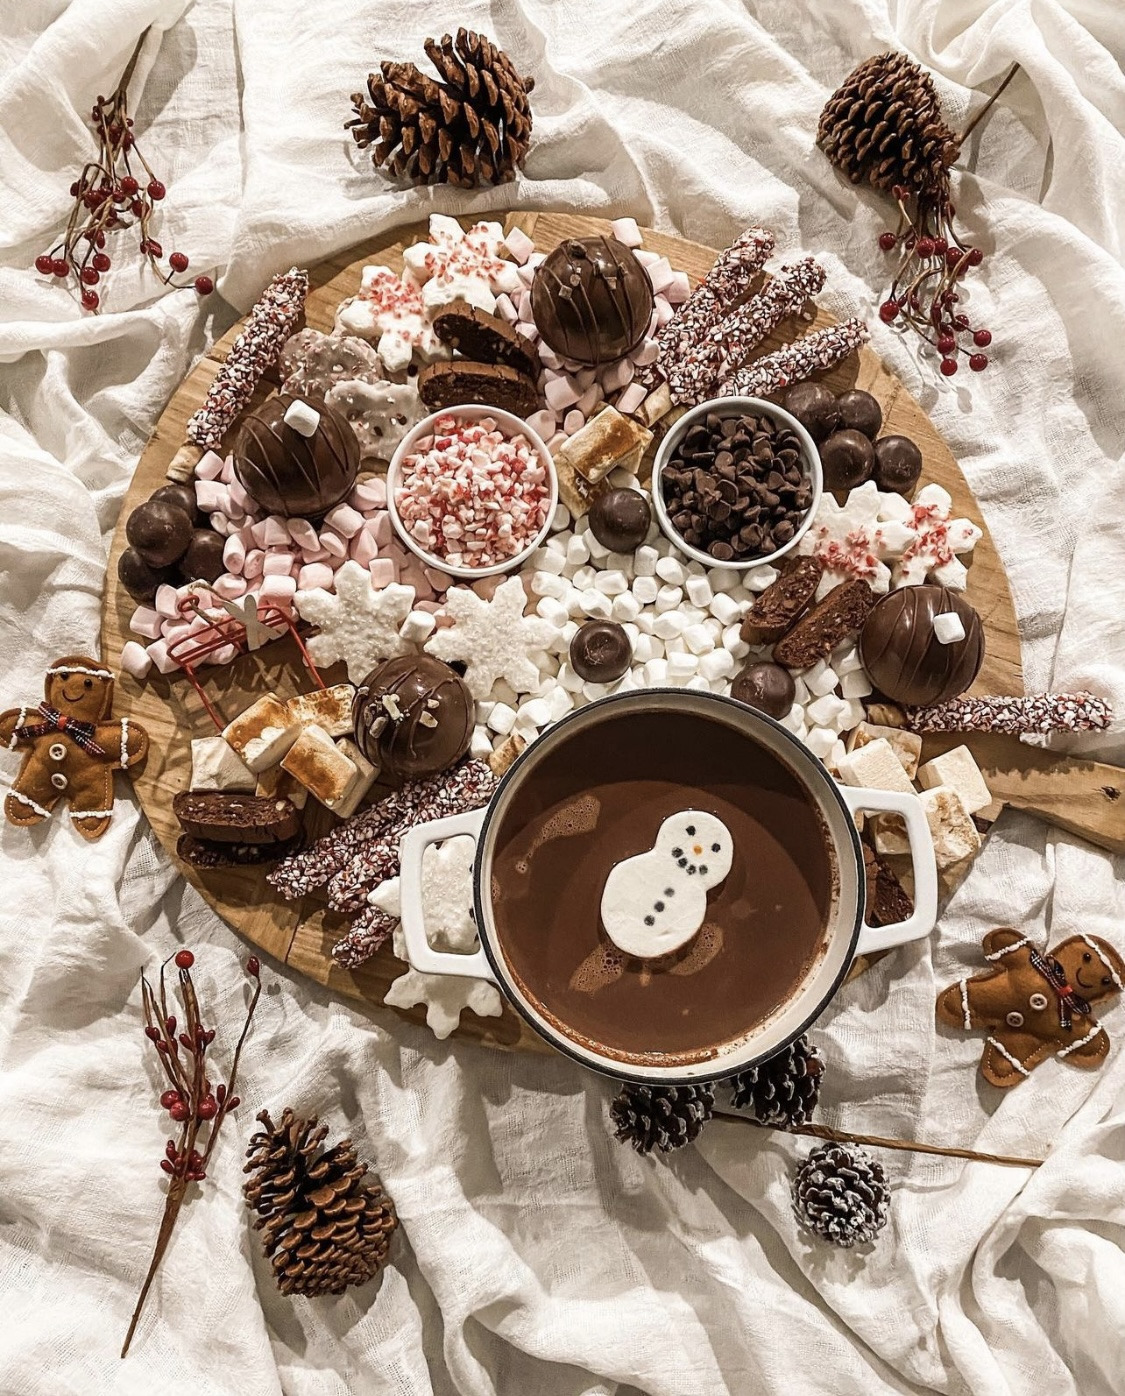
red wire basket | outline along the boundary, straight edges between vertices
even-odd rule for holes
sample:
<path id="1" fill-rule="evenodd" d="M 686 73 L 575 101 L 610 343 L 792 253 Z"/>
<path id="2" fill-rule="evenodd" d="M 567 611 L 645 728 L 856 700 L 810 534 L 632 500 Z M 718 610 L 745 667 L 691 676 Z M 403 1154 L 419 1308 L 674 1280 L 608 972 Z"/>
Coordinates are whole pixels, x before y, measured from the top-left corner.
<path id="1" fill-rule="evenodd" d="M 228 725 L 209 697 L 197 670 L 208 657 L 227 649 L 232 653 L 217 662 L 223 664 L 288 634 L 294 640 L 304 665 L 317 688 L 326 689 L 325 684 L 309 655 L 293 617 L 275 605 L 257 608 L 254 616 L 243 612 L 233 603 L 226 603 L 223 616 L 212 616 L 201 606 L 197 596 L 189 595 L 180 600 L 179 609 L 184 619 L 199 618 L 204 622 L 190 634 L 181 637 L 168 646 L 168 656 L 181 668 L 220 732 Z"/>

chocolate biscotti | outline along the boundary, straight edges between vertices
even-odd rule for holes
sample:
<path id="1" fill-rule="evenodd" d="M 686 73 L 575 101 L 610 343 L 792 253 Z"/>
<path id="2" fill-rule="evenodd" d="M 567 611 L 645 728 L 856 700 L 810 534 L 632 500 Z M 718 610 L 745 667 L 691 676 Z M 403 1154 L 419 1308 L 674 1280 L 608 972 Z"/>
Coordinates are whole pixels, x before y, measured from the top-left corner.
<path id="1" fill-rule="evenodd" d="M 433 411 L 467 403 L 480 403 L 496 407 L 524 418 L 539 409 L 539 399 L 535 381 L 526 374 L 504 364 L 491 364 L 460 359 L 431 363 L 420 370 L 417 381 L 418 392 L 423 402 Z"/>
<path id="2" fill-rule="evenodd" d="M 301 827 L 300 811 L 285 797 L 265 797 L 231 792 L 209 791 L 184 791 L 176 795 L 173 802 L 173 811 L 185 833 L 196 838 L 216 843 L 245 844 L 273 844 L 285 842 L 297 836 Z"/>
<path id="3" fill-rule="evenodd" d="M 841 642 L 861 629 L 877 599 L 866 581 L 856 579 L 838 585 L 800 619 L 774 647 L 773 660 L 789 669 L 799 670 L 809 667 L 828 654 Z"/>
<path id="4" fill-rule="evenodd" d="M 758 595 L 743 621 L 740 636 L 745 643 L 756 645 L 776 643 L 811 605 L 824 571 L 822 562 L 816 557 L 800 557 L 768 587 Z"/>
<path id="5" fill-rule="evenodd" d="M 502 319 L 464 301 L 454 301 L 436 313 L 433 320 L 434 331 L 440 340 L 459 353 L 467 360 L 492 365 L 506 365 L 534 379 L 538 377 L 540 365 L 537 353 L 527 338 Z"/>

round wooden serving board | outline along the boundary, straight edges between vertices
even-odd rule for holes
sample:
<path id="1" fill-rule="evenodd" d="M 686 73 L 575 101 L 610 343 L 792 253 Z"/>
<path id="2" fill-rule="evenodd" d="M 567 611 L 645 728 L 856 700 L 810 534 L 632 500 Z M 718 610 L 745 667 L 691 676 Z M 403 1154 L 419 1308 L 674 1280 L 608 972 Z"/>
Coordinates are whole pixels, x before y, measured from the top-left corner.
<path id="1" fill-rule="evenodd" d="M 987 637 L 986 658 L 974 692 L 1022 693 L 1018 629 L 1007 579 L 971 490 L 950 451 L 923 410 L 871 349 L 866 347 L 824 379 L 837 392 L 854 385 L 874 393 L 884 408 L 884 431 L 905 434 L 917 443 L 924 457 L 923 482 L 938 482 L 951 493 L 957 515 L 970 518 L 984 530 L 972 556 L 967 596 L 981 615 Z M 313 900 L 285 903 L 267 886 L 262 867 L 204 872 L 181 864 L 181 870 L 220 916 L 261 950 L 339 993 L 381 1006 L 385 991 L 405 969 L 387 947 L 356 972 L 343 971 L 330 957 L 330 948 L 344 929 L 344 921 Z M 194 691 L 182 676 L 162 677 L 153 672 L 142 686 L 124 673 L 118 681 L 115 713 L 141 721 L 151 736 L 150 756 L 134 787 L 155 832 L 173 860 L 180 830 L 172 811 L 172 797 L 190 783 L 190 740 L 216 732 Z M 143 455 L 124 504 L 110 556 L 102 635 L 103 658 L 116 672 L 135 604 L 117 581 L 117 558 L 125 546 L 124 528 L 129 512 L 163 482 L 170 465 L 185 444 L 185 421 L 198 408 L 242 324 L 238 324 L 212 348 L 173 395 Z M 400 270 L 403 248 L 427 238 L 426 224 L 416 224 L 380 237 L 311 268 L 306 320 L 310 327 L 330 332 L 338 303 L 357 290 L 363 266 L 376 261 Z M 229 719 L 270 688 L 286 697 L 306 686 L 291 643 L 285 640 L 224 668 L 205 670 L 212 701 Z M 458 1035 L 501 1047 L 551 1051 L 507 1006 L 501 1019 L 483 1019 L 464 1012 Z M 601 220 L 562 214 L 518 213 L 507 219 L 532 236 L 538 249 L 548 251 L 565 238 L 609 231 Z M 713 264 L 715 250 L 646 229 L 643 243 L 698 281 Z M 311 800 L 305 815 L 312 837 L 324 832 L 333 820 Z M 789 325 L 762 350 L 766 353 L 797 332 Z M 834 318 L 819 309 L 815 324 L 831 324 Z M 1009 798 L 986 769 L 993 793 Z M 425 1017 L 421 1008 L 403 1015 L 418 1023 Z M 328 681 L 345 677 L 341 666 L 325 675 Z"/>

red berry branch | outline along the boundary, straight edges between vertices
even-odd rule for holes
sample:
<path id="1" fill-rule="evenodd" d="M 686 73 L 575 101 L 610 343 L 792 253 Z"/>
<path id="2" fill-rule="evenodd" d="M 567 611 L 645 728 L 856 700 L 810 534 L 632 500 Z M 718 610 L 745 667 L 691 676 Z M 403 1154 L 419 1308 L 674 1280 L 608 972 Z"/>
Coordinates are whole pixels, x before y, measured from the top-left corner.
<path id="1" fill-rule="evenodd" d="M 203 1181 L 224 1119 L 240 1105 L 234 1089 L 241 1053 L 261 992 L 259 960 L 250 956 L 245 968 L 253 983 L 253 989 L 226 1083 L 213 1084 L 207 1073 L 206 1054 L 217 1033 L 204 1027 L 191 974 L 194 954 L 183 949 L 173 956 L 177 970 L 183 1023 L 170 1010 L 165 981 L 166 960 L 161 966 L 156 990 L 142 972 L 142 996 L 146 1024 L 144 1034 L 153 1045 L 168 1086 L 160 1096 L 160 1105 L 179 1127 L 178 1138 L 169 1138 L 159 1167 L 171 1179 L 154 1251 L 120 1355 L 127 1354 L 149 1291 L 166 1250 L 190 1184 Z"/>
<path id="2" fill-rule="evenodd" d="M 157 205 L 166 197 L 166 186 L 155 175 L 136 142 L 126 92 L 148 30 L 139 39 L 117 88 L 109 98 L 98 95 L 90 114 L 99 147 L 96 159 L 87 162 L 69 191 L 75 202 L 63 236 L 50 251 L 35 258 L 36 271 L 64 282 L 73 277 L 84 309 L 97 312 L 101 301 L 98 285 L 113 263 L 106 249 L 108 236 L 134 227 L 139 233 L 139 248 L 164 284 L 180 287 L 193 283 L 200 296 L 210 294 L 215 287 L 210 276 L 200 275 L 191 282 L 176 282 L 173 275 L 187 271 L 190 259 L 177 250 L 167 256 L 169 271 L 160 264 L 165 255 L 161 243 L 152 236 L 151 225 Z"/>

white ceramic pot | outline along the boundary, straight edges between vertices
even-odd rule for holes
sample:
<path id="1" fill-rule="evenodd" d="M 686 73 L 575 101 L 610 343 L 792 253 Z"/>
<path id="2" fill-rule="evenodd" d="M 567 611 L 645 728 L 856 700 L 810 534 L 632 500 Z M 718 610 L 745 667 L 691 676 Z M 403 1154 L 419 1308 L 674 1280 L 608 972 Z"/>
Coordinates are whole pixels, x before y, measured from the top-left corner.
<path id="1" fill-rule="evenodd" d="M 420 972 L 484 978 L 497 984 L 516 1010 L 550 1045 L 592 1069 L 621 1079 L 666 1084 L 716 1079 L 771 1057 L 800 1035 L 822 1012 L 844 979 L 856 955 L 881 951 L 927 935 L 936 923 L 937 881 L 932 839 L 920 800 L 914 794 L 839 787 L 822 763 L 777 721 L 732 699 L 692 690 L 666 689 L 634 691 L 601 699 L 569 715 L 548 730 L 513 762 L 488 807 L 419 826 L 406 833 L 401 845 L 401 919 L 410 965 Z M 636 1068 L 596 1049 L 585 1039 L 545 1019 L 510 971 L 504 945 L 497 933 L 490 892 L 496 836 L 517 790 L 534 776 L 539 761 L 603 718 L 651 711 L 657 705 L 684 715 L 727 725 L 742 740 L 748 737 L 778 759 L 799 781 L 820 814 L 834 865 L 835 889 L 822 948 L 794 993 L 763 1021 L 752 1025 L 706 1060 Z M 422 856 L 429 845 L 465 833 L 477 840 L 473 893 L 480 948 L 471 955 L 435 951 L 426 939 L 421 887 Z M 862 852 L 853 817 L 858 811 L 893 812 L 903 817 L 910 842 L 914 881 L 914 912 L 906 921 L 876 928 L 865 922 L 866 882 Z"/>

